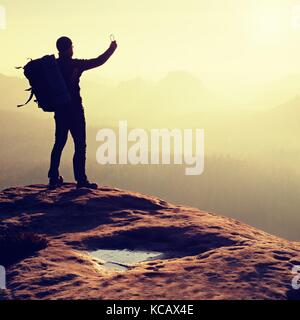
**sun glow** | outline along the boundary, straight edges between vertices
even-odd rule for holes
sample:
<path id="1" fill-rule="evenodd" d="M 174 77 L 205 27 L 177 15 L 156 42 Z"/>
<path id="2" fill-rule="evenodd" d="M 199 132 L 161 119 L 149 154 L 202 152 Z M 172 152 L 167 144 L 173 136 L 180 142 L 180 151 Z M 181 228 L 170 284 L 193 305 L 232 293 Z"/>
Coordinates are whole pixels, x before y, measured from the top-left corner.
<path id="1" fill-rule="evenodd" d="M 56 53 L 55 42 L 60 35 L 67 35 L 73 39 L 76 59 L 93 57 L 102 52 L 108 47 L 110 40 L 109 35 L 113 32 L 119 45 L 118 51 L 109 63 L 98 70 L 91 71 L 87 76 L 92 81 L 107 78 L 115 80 L 126 80 L 131 78 L 162 79 L 169 71 L 180 70 L 192 73 L 197 76 L 207 85 L 216 87 L 227 95 L 230 87 L 236 97 L 237 88 L 248 90 L 250 84 L 259 88 L 263 83 L 287 76 L 291 73 L 300 72 L 299 52 L 300 48 L 299 36 L 300 32 L 300 0 L 210 0 L 190 0 L 186 2 L 178 0 L 153 0 L 153 2 L 137 0 L 103 2 L 96 0 L 79 1 L 74 4 L 69 0 L 60 1 L 60 9 L 58 13 L 52 1 L 29 0 L 25 2 L 2 0 L 1 4 L 7 11 L 7 28 L 0 30 L 1 44 L 1 73 L 20 76 L 20 72 L 14 69 L 14 65 L 26 64 L 26 57 L 36 58 L 46 54 Z M 37 28 L 43 28 L 43 32 L 37 33 Z M 28 37 L 21 37 L 22 34 L 28 34 Z"/>
<path id="2" fill-rule="evenodd" d="M 252 36 L 258 43 L 261 42 L 265 43 L 280 42 L 284 38 L 286 34 L 289 30 L 291 24 L 289 23 L 288 16 L 287 12 L 279 8 L 273 7 L 263 8 L 259 8 L 254 12 L 252 20 Z"/>

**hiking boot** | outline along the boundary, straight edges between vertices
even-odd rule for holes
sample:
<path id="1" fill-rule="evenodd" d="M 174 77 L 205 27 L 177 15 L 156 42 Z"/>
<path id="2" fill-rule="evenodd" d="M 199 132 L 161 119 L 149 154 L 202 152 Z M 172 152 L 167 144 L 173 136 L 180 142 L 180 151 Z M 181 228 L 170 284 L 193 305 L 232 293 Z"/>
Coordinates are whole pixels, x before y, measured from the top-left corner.
<path id="1" fill-rule="evenodd" d="M 94 189 L 94 190 L 98 189 L 98 185 L 95 183 L 90 183 L 87 179 L 86 181 L 80 182 L 77 183 L 77 189 L 84 188 Z"/>
<path id="2" fill-rule="evenodd" d="M 54 189 L 62 186 L 64 181 L 62 176 L 60 176 L 55 178 L 51 178 L 50 177 L 48 186 L 50 189 Z"/>

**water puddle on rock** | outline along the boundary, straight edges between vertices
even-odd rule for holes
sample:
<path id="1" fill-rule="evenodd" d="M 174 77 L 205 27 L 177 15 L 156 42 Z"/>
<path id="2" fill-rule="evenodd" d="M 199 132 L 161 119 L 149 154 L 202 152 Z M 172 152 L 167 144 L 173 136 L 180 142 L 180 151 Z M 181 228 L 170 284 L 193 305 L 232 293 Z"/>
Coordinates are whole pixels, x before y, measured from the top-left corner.
<path id="1" fill-rule="evenodd" d="M 121 250 L 117 249 L 116 250 L 106 249 L 95 250 L 89 253 L 95 258 L 101 260 L 103 267 L 110 270 L 121 271 L 125 271 L 140 262 L 142 262 L 157 259 L 162 259 L 165 255 L 161 252 L 148 251 L 136 250 L 129 250 L 125 249 Z"/>

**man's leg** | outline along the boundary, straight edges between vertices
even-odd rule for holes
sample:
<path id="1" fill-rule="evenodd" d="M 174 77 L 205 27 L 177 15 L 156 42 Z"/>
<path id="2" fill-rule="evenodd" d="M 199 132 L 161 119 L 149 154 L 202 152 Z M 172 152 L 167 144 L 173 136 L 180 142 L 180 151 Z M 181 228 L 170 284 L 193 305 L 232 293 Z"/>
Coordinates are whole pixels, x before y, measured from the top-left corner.
<path id="1" fill-rule="evenodd" d="M 51 179 L 58 179 L 59 175 L 59 168 L 61 156 L 62 152 L 67 141 L 69 128 L 68 127 L 68 122 L 64 115 L 60 114 L 56 114 L 55 117 L 55 141 L 53 149 L 51 155 L 51 161 L 50 168 L 48 173 L 48 177 Z"/>
<path id="2" fill-rule="evenodd" d="M 83 182 L 87 180 L 86 171 L 86 125 L 84 113 L 83 111 L 78 111 L 73 115 L 70 127 L 70 131 L 74 141 L 75 152 L 74 153 L 73 161 L 74 177 L 77 182 Z"/>
<path id="3" fill-rule="evenodd" d="M 75 113 L 70 126 L 70 130 L 74 141 L 75 151 L 73 161 L 74 175 L 77 182 L 77 188 L 82 188 L 82 187 L 94 189 L 98 188 L 97 184 L 89 182 L 86 175 L 86 124 L 85 120 L 84 111 L 77 112 L 79 113 Z"/>

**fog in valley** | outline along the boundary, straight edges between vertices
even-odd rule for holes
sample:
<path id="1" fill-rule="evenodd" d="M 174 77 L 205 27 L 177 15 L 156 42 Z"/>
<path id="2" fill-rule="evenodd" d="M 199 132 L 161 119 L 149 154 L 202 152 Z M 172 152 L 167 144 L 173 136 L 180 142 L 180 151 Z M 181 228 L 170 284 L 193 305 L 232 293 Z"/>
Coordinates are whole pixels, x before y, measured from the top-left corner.
<path id="1" fill-rule="evenodd" d="M 99 183 L 155 195 L 169 201 L 196 207 L 216 213 L 236 218 L 274 234 L 294 240 L 300 240 L 299 226 L 300 222 L 300 171 L 299 167 L 300 153 L 300 97 L 296 94 L 300 85 L 300 77 L 294 76 L 272 83 L 267 87 L 247 96 L 242 92 L 226 96 L 203 84 L 201 80 L 189 73 L 177 71 L 168 74 L 160 80 L 152 81 L 137 78 L 132 80 L 116 82 L 105 80 L 83 79 L 82 86 L 88 126 L 88 156 L 87 163 L 89 178 Z M 53 114 L 44 113 L 33 103 L 17 110 L 16 105 L 26 100 L 26 82 L 17 78 L 0 75 L 1 101 L 0 109 L 1 153 L 0 164 L 1 168 L 0 189 L 20 185 L 46 183 L 49 159 L 54 137 L 54 127 Z M 101 165 L 96 162 L 96 151 L 100 144 L 96 139 L 97 131 L 102 128 L 115 128 L 116 132 L 119 120 L 127 120 L 129 128 L 141 128 L 148 130 L 155 128 L 203 128 L 205 132 L 205 172 L 199 176 L 185 176 L 186 165 Z M 61 166 L 61 173 L 67 181 L 73 181 L 72 168 L 73 145 L 71 136 L 64 151 Z"/>

